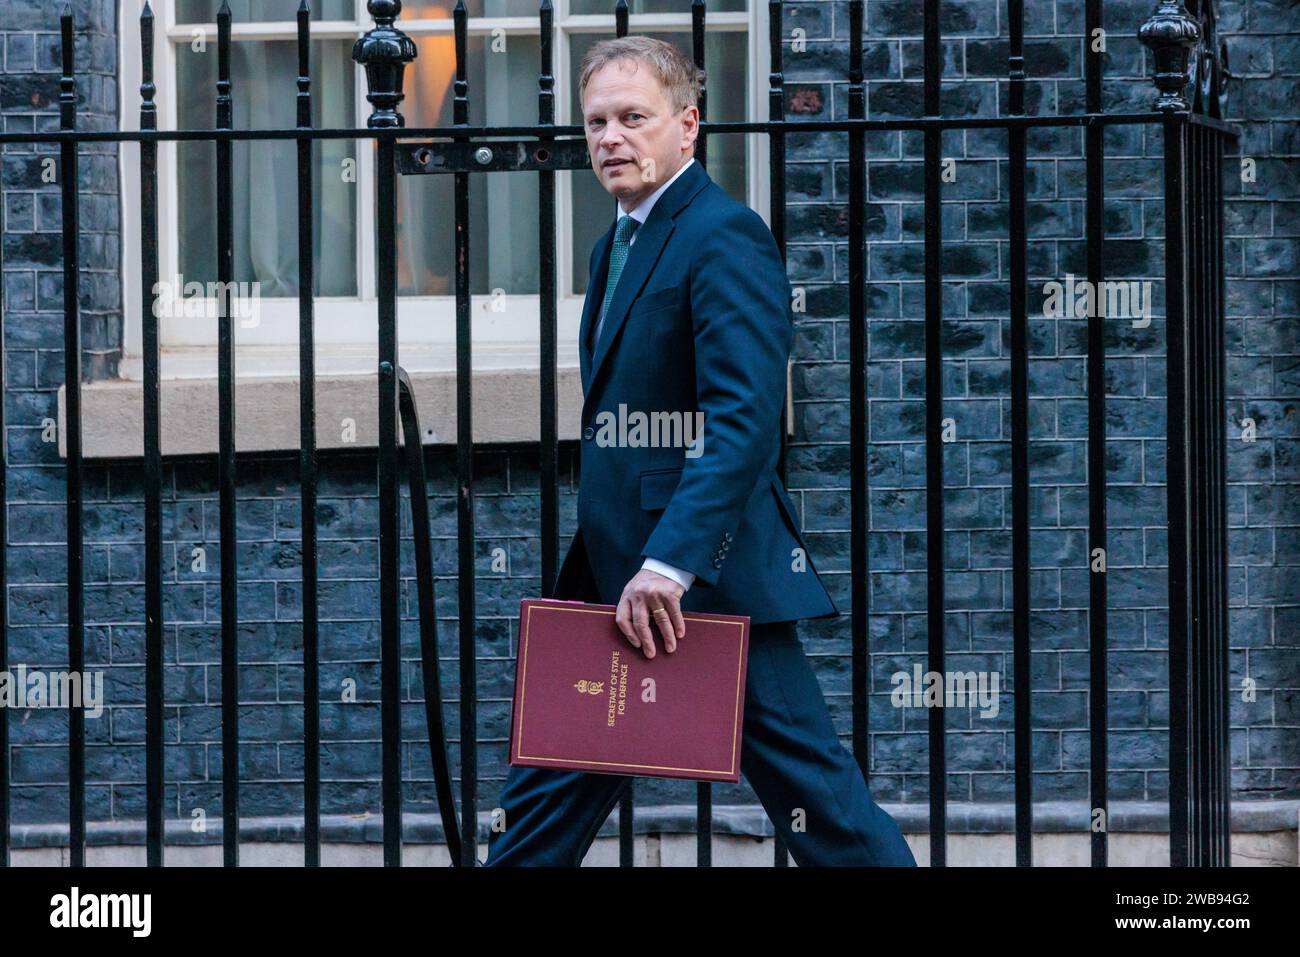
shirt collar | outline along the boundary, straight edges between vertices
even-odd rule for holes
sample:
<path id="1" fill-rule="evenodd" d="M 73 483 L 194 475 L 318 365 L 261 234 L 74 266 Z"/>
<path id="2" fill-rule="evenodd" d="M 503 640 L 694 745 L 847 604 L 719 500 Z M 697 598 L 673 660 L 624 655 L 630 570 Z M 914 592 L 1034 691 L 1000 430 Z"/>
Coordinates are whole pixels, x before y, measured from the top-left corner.
<path id="1" fill-rule="evenodd" d="M 695 161 L 693 155 L 685 162 L 673 176 L 633 209 L 625 214 L 631 216 L 640 223 L 644 224 L 653 206 L 661 196 L 671 185 Z M 616 200 L 616 207 L 619 216 L 625 215 Z"/>

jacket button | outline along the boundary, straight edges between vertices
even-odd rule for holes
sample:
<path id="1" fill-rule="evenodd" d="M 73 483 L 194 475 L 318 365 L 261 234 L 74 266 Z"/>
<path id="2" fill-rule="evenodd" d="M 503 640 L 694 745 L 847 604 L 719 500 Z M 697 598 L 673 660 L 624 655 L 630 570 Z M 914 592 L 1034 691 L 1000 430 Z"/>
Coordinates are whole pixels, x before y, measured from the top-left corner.
<path id="1" fill-rule="evenodd" d="M 724 541 L 728 542 L 732 541 L 733 537 L 729 531 L 724 534 Z"/>
<path id="2" fill-rule="evenodd" d="M 722 546 L 722 549 L 724 553 L 727 549 L 729 549 L 730 542 L 724 542 Z"/>
<path id="3" fill-rule="evenodd" d="M 720 568 L 723 560 L 719 557 L 715 557 L 712 563 L 714 568 Z"/>
<path id="4" fill-rule="evenodd" d="M 589 426 L 584 429 L 583 434 L 583 439 L 589 441 L 594 438 L 595 432 L 594 427 Z"/>

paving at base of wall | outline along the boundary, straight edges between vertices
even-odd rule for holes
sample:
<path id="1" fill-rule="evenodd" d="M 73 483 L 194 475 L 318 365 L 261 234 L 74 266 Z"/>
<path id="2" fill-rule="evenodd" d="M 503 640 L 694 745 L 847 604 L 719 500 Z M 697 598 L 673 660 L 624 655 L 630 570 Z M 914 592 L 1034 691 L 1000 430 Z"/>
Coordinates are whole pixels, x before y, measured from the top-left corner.
<path id="1" fill-rule="evenodd" d="M 1300 866 L 1300 801 L 1238 802 L 1232 806 L 1231 866 Z M 1015 866 L 1014 806 L 1009 804 L 949 804 L 947 857 L 950 866 Z M 1109 866 L 1169 866 L 1168 808 L 1165 804 L 1126 802 L 1110 806 Z M 695 805 L 671 805 L 635 809 L 634 866 L 694 866 L 696 861 Z M 774 850 L 773 828 L 761 806 L 714 806 L 713 862 L 715 866 L 772 866 Z M 1076 825 L 1087 816 L 1084 804 L 1051 801 L 1035 806 L 1035 832 L 1032 849 L 1035 866 L 1090 866 L 1090 834 Z M 323 816 L 321 858 L 325 866 L 382 866 L 382 819 L 377 815 L 347 816 Z M 241 822 L 241 866 L 302 866 L 302 818 L 247 818 Z M 144 866 L 143 822 L 91 823 L 87 825 L 87 866 Z M 13 828 L 11 862 L 15 866 L 67 866 L 67 827 L 62 825 L 26 825 Z M 186 821 L 168 821 L 166 856 L 168 866 L 222 866 L 220 822 L 204 833 L 194 833 Z M 403 866 L 450 866 L 440 820 L 436 814 L 404 814 Z M 926 807 L 882 804 L 901 827 L 920 866 L 926 866 L 930 854 Z M 584 861 L 584 866 L 617 866 L 619 859 L 618 820 L 615 813 L 605 822 Z M 484 858 L 491 812 L 479 815 L 479 859 Z"/>

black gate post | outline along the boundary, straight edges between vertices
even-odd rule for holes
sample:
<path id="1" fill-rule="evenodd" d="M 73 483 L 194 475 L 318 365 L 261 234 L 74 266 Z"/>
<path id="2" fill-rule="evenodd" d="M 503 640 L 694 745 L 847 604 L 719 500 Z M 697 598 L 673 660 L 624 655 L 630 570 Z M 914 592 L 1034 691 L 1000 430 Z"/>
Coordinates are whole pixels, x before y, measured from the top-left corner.
<path id="1" fill-rule="evenodd" d="M 378 326 L 378 453 L 381 653 L 381 715 L 384 866 L 401 866 L 400 692 L 399 499 L 397 464 L 397 316 L 395 145 L 393 136 L 378 136 L 377 140 L 376 231 Z M 367 123 L 371 129 L 386 130 L 404 127 L 404 119 L 396 110 L 403 98 L 403 77 L 406 64 L 417 58 L 415 43 L 393 24 L 401 11 L 401 0 L 369 0 L 367 7 L 376 25 L 353 46 L 353 60 L 365 66 L 369 102 L 375 107 Z"/>
<path id="2" fill-rule="evenodd" d="M 1168 403 L 1169 643 L 1170 866 L 1227 866 L 1230 838 L 1227 734 L 1226 534 L 1222 360 L 1224 351 L 1221 237 L 1213 227 L 1219 221 L 1222 198 L 1217 143 L 1228 134 L 1206 92 L 1218 93 L 1221 65 L 1211 3 L 1203 0 L 1196 4 L 1197 22 L 1180 0 L 1163 0 L 1138 34 L 1154 55 L 1154 82 L 1161 93 L 1154 108 L 1163 115 L 1165 212 Z M 1186 98 L 1192 49 L 1193 103 Z"/>

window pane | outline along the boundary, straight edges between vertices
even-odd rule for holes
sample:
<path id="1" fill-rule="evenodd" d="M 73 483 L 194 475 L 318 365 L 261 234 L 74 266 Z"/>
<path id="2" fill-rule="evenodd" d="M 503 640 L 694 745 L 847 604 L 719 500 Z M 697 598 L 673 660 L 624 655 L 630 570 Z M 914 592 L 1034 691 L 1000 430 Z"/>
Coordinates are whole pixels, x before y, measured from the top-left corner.
<path id="1" fill-rule="evenodd" d="M 704 63 L 707 73 L 708 119 L 716 122 L 743 121 L 748 112 L 747 33 L 738 31 L 706 31 Z M 593 171 L 589 169 L 573 172 L 573 281 L 575 293 L 585 293 L 588 281 L 588 264 L 592 247 L 608 228 L 616 212 L 616 201 L 603 187 Z M 709 176 L 739 202 L 748 202 L 745 138 L 744 134 L 710 135 L 707 167 Z M 592 34 L 577 34 L 572 37 L 572 58 L 575 74 L 584 55 L 603 36 Z M 690 56 L 691 35 L 688 31 L 645 34 L 673 44 Z M 582 114 L 574 79 L 570 95 L 572 124 L 581 125 Z"/>
<path id="2" fill-rule="evenodd" d="M 538 17 L 540 4 L 537 0 L 466 0 L 466 10 L 468 18 L 499 17 Z M 398 23 L 420 19 L 450 19 L 455 5 L 454 0 L 442 0 L 442 2 L 422 2 L 417 1 L 403 3 L 403 11 Z"/>
<path id="3" fill-rule="evenodd" d="M 235 282 L 259 282 L 262 296 L 296 296 L 298 291 L 297 147 L 293 141 L 235 141 L 233 152 Z M 316 175 L 314 215 L 315 294 L 326 296 L 356 296 L 356 176 L 344 177 L 345 171 L 355 172 L 356 143 L 350 140 L 327 140 L 313 145 L 313 164 Z M 296 125 L 296 43 L 251 41 L 232 43 L 232 81 L 235 128 L 284 128 Z M 179 198 L 180 269 L 185 280 L 207 282 L 216 280 L 216 166 L 214 145 L 209 142 L 177 143 Z M 312 42 L 313 124 L 319 127 L 349 127 L 356 123 L 350 41 Z M 181 128 L 210 128 L 215 122 L 216 44 L 209 43 L 204 53 L 195 53 L 188 44 L 177 45 L 178 120 Z"/>
<path id="4" fill-rule="evenodd" d="M 539 290 L 538 257 L 538 184 L 536 174 L 498 172 L 469 176 L 470 260 L 469 288 L 473 294 L 486 294 L 501 288 L 507 295 L 536 294 Z M 454 295 L 454 178 L 450 173 L 398 178 L 399 292 L 403 295 Z M 475 125 L 531 125 L 537 122 L 539 51 L 536 36 L 503 35 L 496 38 L 480 35 L 467 38 L 467 72 L 470 122 Z M 406 98 L 401 108 L 409 127 L 451 126 L 456 55 L 452 35 L 415 37 L 420 54 L 406 76 Z"/>
<path id="5" fill-rule="evenodd" d="M 689 17 L 691 10 L 691 0 L 628 0 L 629 15 L 679 13 Z M 572 15 L 606 15 L 613 16 L 615 8 L 615 0 L 570 0 L 569 8 Z M 728 12 L 742 12 L 746 10 L 746 0 L 708 0 L 707 13 Z M 709 20 L 706 14 L 706 25 Z"/>
<path id="6" fill-rule="evenodd" d="M 228 0 L 234 23 L 284 21 L 295 21 L 299 4 L 298 0 Z M 177 24 L 192 23 L 214 23 L 222 0 L 176 0 L 176 20 Z M 356 0 L 309 0 L 312 20 L 355 20 Z"/>

